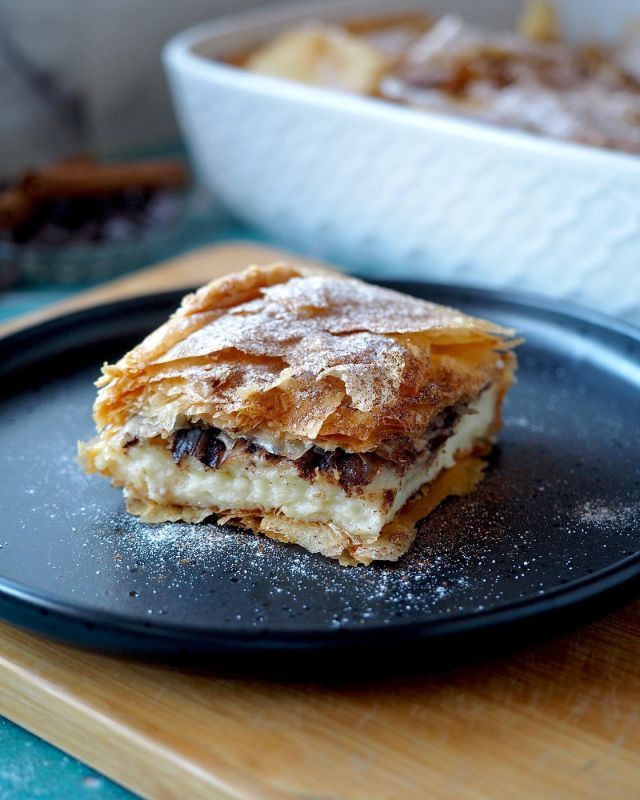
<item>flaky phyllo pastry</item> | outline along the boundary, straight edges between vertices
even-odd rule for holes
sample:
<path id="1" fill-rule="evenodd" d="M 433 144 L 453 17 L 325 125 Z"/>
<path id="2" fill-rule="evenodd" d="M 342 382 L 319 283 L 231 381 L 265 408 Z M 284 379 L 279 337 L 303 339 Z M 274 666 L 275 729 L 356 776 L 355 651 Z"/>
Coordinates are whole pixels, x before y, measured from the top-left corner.
<path id="1" fill-rule="evenodd" d="M 170 319 L 114 365 L 105 365 L 94 410 L 99 435 L 79 449 L 87 471 L 103 473 L 124 490 L 128 510 L 147 522 L 184 521 L 199 522 L 211 517 L 352 564 L 400 558 L 414 542 L 415 524 L 447 496 L 469 492 L 480 479 L 486 455 L 499 427 L 502 401 L 514 375 L 513 332 L 454 310 L 336 274 L 276 263 L 224 277 L 187 296 Z"/>

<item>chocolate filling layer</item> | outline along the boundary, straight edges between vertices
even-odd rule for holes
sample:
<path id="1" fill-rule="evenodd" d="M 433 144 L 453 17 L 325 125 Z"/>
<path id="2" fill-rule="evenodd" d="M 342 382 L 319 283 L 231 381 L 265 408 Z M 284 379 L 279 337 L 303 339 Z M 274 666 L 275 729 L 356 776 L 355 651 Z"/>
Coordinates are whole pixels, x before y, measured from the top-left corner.
<path id="1" fill-rule="evenodd" d="M 333 474 L 341 487 L 349 494 L 352 488 L 367 485 L 372 481 L 377 471 L 378 464 L 381 460 L 373 456 L 346 453 L 344 450 L 326 451 L 319 448 L 314 448 L 293 462 L 303 479 L 313 481 L 317 471 Z M 194 457 L 209 468 L 215 469 L 219 467 L 226 451 L 226 445 L 216 435 L 220 432 L 214 428 L 185 428 L 175 432 L 171 439 L 171 451 L 176 464 L 181 465 L 187 455 Z M 237 446 L 244 446 L 249 453 L 258 453 L 269 461 L 281 460 L 281 456 L 274 455 L 255 444 L 239 439 Z"/>
<path id="2" fill-rule="evenodd" d="M 391 463 L 398 469 L 403 470 L 417 459 L 421 452 L 413 449 L 412 457 L 398 463 L 390 462 L 372 453 L 349 453 L 340 448 L 330 451 L 315 447 L 309 450 L 297 460 L 292 461 L 301 477 L 312 482 L 318 472 L 332 476 L 348 495 L 372 482 L 381 465 Z M 172 436 L 170 442 L 171 451 L 176 464 L 181 465 L 187 455 L 192 456 L 211 469 L 217 469 L 225 458 L 226 446 L 218 436 L 219 429 L 194 427 L 178 430 Z M 465 410 L 465 406 L 452 406 L 444 409 L 431 423 L 424 438 L 434 457 L 437 451 L 451 435 L 456 424 Z M 254 443 L 240 438 L 235 446 L 246 448 L 247 453 L 256 453 L 270 461 L 277 461 L 284 457 L 272 454 Z"/>

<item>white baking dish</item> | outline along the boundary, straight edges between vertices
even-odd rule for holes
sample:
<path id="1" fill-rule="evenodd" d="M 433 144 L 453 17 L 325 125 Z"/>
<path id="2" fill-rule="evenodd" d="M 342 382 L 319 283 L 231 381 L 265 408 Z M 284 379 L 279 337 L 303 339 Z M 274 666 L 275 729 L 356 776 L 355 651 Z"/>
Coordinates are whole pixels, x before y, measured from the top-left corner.
<path id="1" fill-rule="evenodd" d="M 331 19 L 390 10 L 383 0 L 344 3 L 294 3 L 201 25 L 175 37 L 166 47 L 165 59 L 178 116 L 200 177 L 236 216 L 307 253 L 342 260 L 367 269 L 371 275 L 424 277 L 433 280 L 515 287 L 571 299 L 640 323 L 640 157 L 493 128 L 489 126 L 250 73 L 214 60 L 242 50 L 291 24 L 309 17 Z M 558 0 L 565 29 L 570 36 L 586 38 L 618 33 L 623 22 L 639 10 L 635 0 Z M 393 10 L 419 7 L 437 14 L 452 10 L 481 25 L 513 28 L 521 4 L 507 0 L 432 0 L 393 4 Z"/>

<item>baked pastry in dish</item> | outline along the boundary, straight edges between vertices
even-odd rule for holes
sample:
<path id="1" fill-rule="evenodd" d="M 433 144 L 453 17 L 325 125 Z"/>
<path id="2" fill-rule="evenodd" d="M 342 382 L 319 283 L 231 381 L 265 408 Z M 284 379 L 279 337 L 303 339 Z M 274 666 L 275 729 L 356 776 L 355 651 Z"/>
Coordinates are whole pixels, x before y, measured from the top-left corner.
<path id="1" fill-rule="evenodd" d="M 446 114 L 560 139 L 640 154 L 640 26 L 630 24 L 615 38 L 600 37 L 600 41 L 580 42 L 563 37 L 555 5 L 545 0 L 531 0 L 526 5 L 517 31 L 484 29 L 451 12 L 437 19 L 418 13 L 327 22 L 312 20 L 284 30 L 235 62 L 257 73 L 337 90 L 376 97 L 430 112 Z"/>
<path id="2" fill-rule="evenodd" d="M 502 400 L 512 380 L 514 332 L 454 310 L 336 274 L 281 263 L 247 270 L 214 281 L 186 297 L 171 318 L 115 364 L 104 366 L 94 410 L 99 435 L 79 449 L 87 471 L 102 473 L 124 489 L 128 510 L 148 523 L 181 520 L 198 523 L 215 514 L 218 519 L 285 542 L 293 542 L 347 564 L 368 564 L 376 559 L 397 560 L 415 539 L 415 523 L 448 495 L 469 492 L 481 477 L 486 455 L 499 428 Z"/>

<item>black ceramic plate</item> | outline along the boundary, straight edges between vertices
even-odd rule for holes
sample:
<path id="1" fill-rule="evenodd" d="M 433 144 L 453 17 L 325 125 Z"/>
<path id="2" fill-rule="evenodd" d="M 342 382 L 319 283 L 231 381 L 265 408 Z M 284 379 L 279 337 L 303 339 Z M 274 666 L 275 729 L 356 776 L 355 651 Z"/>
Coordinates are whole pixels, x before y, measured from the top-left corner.
<path id="1" fill-rule="evenodd" d="M 467 498 L 448 500 L 428 519 L 413 549 L 398 565 L 346 568 L 297 548 L 215 525 L 142 525 L 124 511 L 121 494 L 101 478 L 84 476 L 75 461 L 76 440 L 92 436 L 91 407 L 100 362 L 116 357 L 164 319 L 179 301 L 176 293 L 137 299 L 69 315 L 0 341 L 0 617 L 67 641 L 114 651 L 183 659 L 235 659 L 255 670 L 284 656 L 288 664 L 355 665 L 363 654 L 369 662 L 400 661 L 402 649 L 421 648 L 421 658 L 457 649 L 478 651 L 485 643 L 548 630 L 605 609 L 636 591 L 640 567 L 640 332 L 605 319 L 547 302 L 493 292 L 411 283 L 396 287 L 516 328 L 527 338 L 520 350 L 518 381 L 508 399 L 501 442 L 480 488 Z"/>

